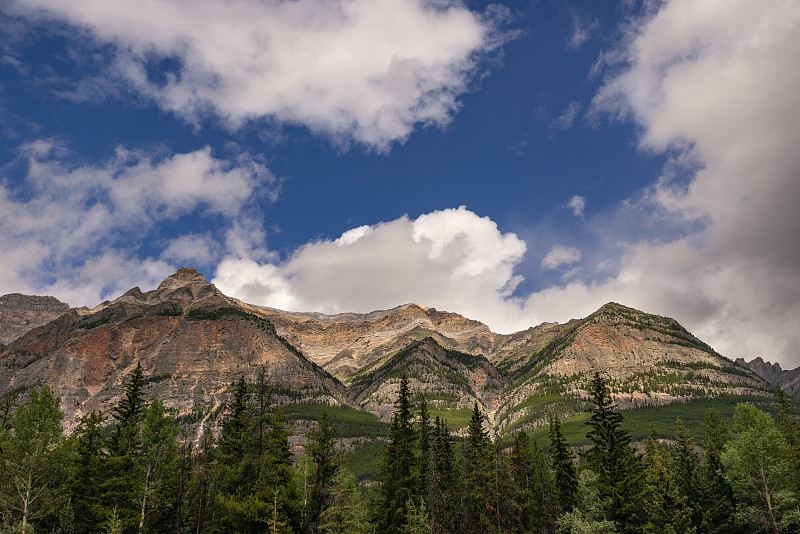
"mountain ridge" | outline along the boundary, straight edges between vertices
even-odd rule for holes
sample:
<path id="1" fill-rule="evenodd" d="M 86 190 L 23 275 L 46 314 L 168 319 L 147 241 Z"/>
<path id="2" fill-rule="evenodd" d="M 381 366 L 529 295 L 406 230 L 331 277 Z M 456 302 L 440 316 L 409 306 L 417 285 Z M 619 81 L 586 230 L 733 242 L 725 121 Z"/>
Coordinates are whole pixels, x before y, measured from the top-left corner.
<path id="1" fill-rule="evenodd" d="M 175 416 L 198 421 L 216 417 L 226 401 L 230 384 L 242 376 L 254 379 L 259 369 L 266 369 L 284 403 L 311 402 L 355 407 L 388 420 L 400 373 L 409 373 L 419 393 L 429 395 L 432 408 L 457 420 L 470 405 L 476 402 L 500 431 L 541 425 L 552 408 L 567 415 L 580 413 L 589 378 L 596 370 L 608 378 L 621 407 L 665 404 L 715 394 L 768 395 L 769 384 L 748 367 L 729 360 L 684 329 L 678 322 L 610 302 L 587 317 L 563 323 L 544 323 L 513 334 L 497 334 L 478 321 L 413 303 L 365 314 L 326 314 L 290 312 L 249 304 L 223 294 L 197 270 L 182 268 L 146 294 L 136 287 L 89 310 L 71 310 L 15 339 L 0 351 L 0 394 L 11 389 L 22 391 L 46 382 L 63 397 L 71 426 L 91 409 L 108 409 L 118 397 L 125 373 L 140 363 L 148 380 L 147 393 L 159 396 Z"/>

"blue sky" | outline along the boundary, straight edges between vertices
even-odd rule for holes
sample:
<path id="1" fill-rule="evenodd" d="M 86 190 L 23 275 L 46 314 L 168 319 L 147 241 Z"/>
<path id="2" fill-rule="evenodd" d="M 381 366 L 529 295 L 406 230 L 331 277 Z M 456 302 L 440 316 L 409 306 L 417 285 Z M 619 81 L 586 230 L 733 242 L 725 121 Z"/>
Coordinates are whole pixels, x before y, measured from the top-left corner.
<path id="1" fill-rule="evenodd" d="M 728 357 L 763 357 L 791 368 L 800 364 L 800 251 L 796 203 L 800 196 L 798 73 L 800 7 L 793 1 L 726 0 L 638 2 L 511 1 L 495 4 L 441 0 L 115 1 L 1 0 L 0 11 L 0 291 L 55 295 L 74 306 L 93 306 L 136 285 L 147 291 L 180 266 L 195 266 L 226 293 L 252 303 L 294 310 L 367 312 L 413 301 L 482 320 L 500 333 L 585 316 L 610 300 L 674 318 Z"/>

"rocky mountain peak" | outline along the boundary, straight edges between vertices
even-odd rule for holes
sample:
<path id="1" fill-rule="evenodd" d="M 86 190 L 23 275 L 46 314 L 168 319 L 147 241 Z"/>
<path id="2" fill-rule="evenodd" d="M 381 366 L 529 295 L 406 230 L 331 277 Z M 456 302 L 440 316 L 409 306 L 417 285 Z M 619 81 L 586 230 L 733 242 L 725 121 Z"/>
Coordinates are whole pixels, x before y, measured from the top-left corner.
<path id="1" fill-rule="evenodd" d="M 157 290 L 171 290 L 180 288 L 192 284 L 208 284 L 205 276 L 193 268 L 180 268 L 174 274 L 169 276 L 158 286 Z"/>

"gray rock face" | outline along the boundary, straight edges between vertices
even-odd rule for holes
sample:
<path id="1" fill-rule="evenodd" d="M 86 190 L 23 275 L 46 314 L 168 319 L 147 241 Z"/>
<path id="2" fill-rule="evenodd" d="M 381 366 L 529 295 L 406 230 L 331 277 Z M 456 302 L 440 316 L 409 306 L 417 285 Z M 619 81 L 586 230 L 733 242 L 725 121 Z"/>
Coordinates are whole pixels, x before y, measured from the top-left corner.
<path id="1" fill-rule="evenodd" d="M 0 345 L 6 345 L 18 338 L 30 330 L 48 323 L 69 310 L 69 305 L 51 296 L 33 296 L 14 293 L 0 296 Z"/>
<path id="2" fill-rule="evenodd" d="M 800 367 L 790 370 L 783 370 L 778 362 L 773 364 L 764 360 L 760 357 L 758 357 L 747 363 L 743 358 L 737 358 L 735 362 L 750 369 L 763 378 L 773 386 L 781 386 L 785 392 L 791 395 L 796 395 L 800 394 Z"/>

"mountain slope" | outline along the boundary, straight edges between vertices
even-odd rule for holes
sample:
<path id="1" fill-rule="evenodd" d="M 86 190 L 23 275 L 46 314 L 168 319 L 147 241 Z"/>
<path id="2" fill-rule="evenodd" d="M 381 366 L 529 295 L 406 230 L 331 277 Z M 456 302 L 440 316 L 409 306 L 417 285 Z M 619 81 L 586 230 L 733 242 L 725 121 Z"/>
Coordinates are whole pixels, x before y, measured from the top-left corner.
<path id="1" fill-rule="evenodd" d="M 505 402 L 498 410 L 497 419 L 502 429 L 510 425 L 539 424 L 546 420 L 546 411 L 541 402 L 531 403 L 530 398 L 551 399 L 546 408 L 574 413 L 581 410 L 589 389 L 589 383 L 595 371 L 609 380 L 617 402 L 622 408 L 646 405 L 657 405 L 723 393 L 737 395 L 769 395 L 769 385 L 755 373 L 718 354 L 710 347 L 692 335 L 673 319 L 653 315 L 610 302 L 585 319 L 568 323 L 543 348 L 526 356 L 520 356 L 513 364 L 512 383 L 504 394 Z"/>
<path id="2" fill-rule="evenodd" d="M 443 347 L 431 336 L 411 344 L 350 378 L 347 382 L 352 399 L 361 408 L 376 414 L 386 419 L 391 415 L 401 376 L 406 375 L 409 380 L 409 388 L 418 397 L 424 395 L 433 413 L 448 413 L 451 418 L 454 414 L 467 415 L 476 401 L 488 414 L 493 413 L 500 400 L 500 394 L 507 383 L 505 379 L 484 357 L 460 352 Z"/>
<path id="3" fill-rule="evenodd" d="M 485 355 L 491 353 L 497 336 L 483 323 L 465 318 L 457 314 L 439 311 L 416 304 L 409 304 L 392 309 L 364 314 L 351 314 L 327 315 L 312 313 L 294 313 L 261 307 L 251 306 L 246 309 L 262 316 L 274 324 L 278 333 L 294 344 L 311 359 L 336 376 L 346 378 L 364 368 L 372 365 L 389 353 L 400 350 L 409 344 L 429 336 L 441 343 L 460 351 Z"/>
<path id="4" fill-rule="evenodd" d="M 46 382 L 61 399 L 68 426 L 74 426 L 81 416 L 98 409 L 108 411 L 116 402 L 126 375 L 140 363 L 147 381 L 146 394 L 158 396 L 172 413 L 193 420 L 207 416 L 226 401 L 228 387 L 241 376 L 253 377 L 262 367 L 285 400 L 312 400 L 337 404 L 344 401 L 345 393 L 343 385 L 304 356 L 277 334 L 270 323 L 239 308 L 194 270 L 182 270 L 165 280 L 155 291 L 144 294 L 135 288 L 114 301 L 99 306 L 94 313 L 82 316 L 72 311 L 53 322 L 29 332 L 9 345 L 0 356 L 0 391 L 11 389 L 22 391 Z"/>

